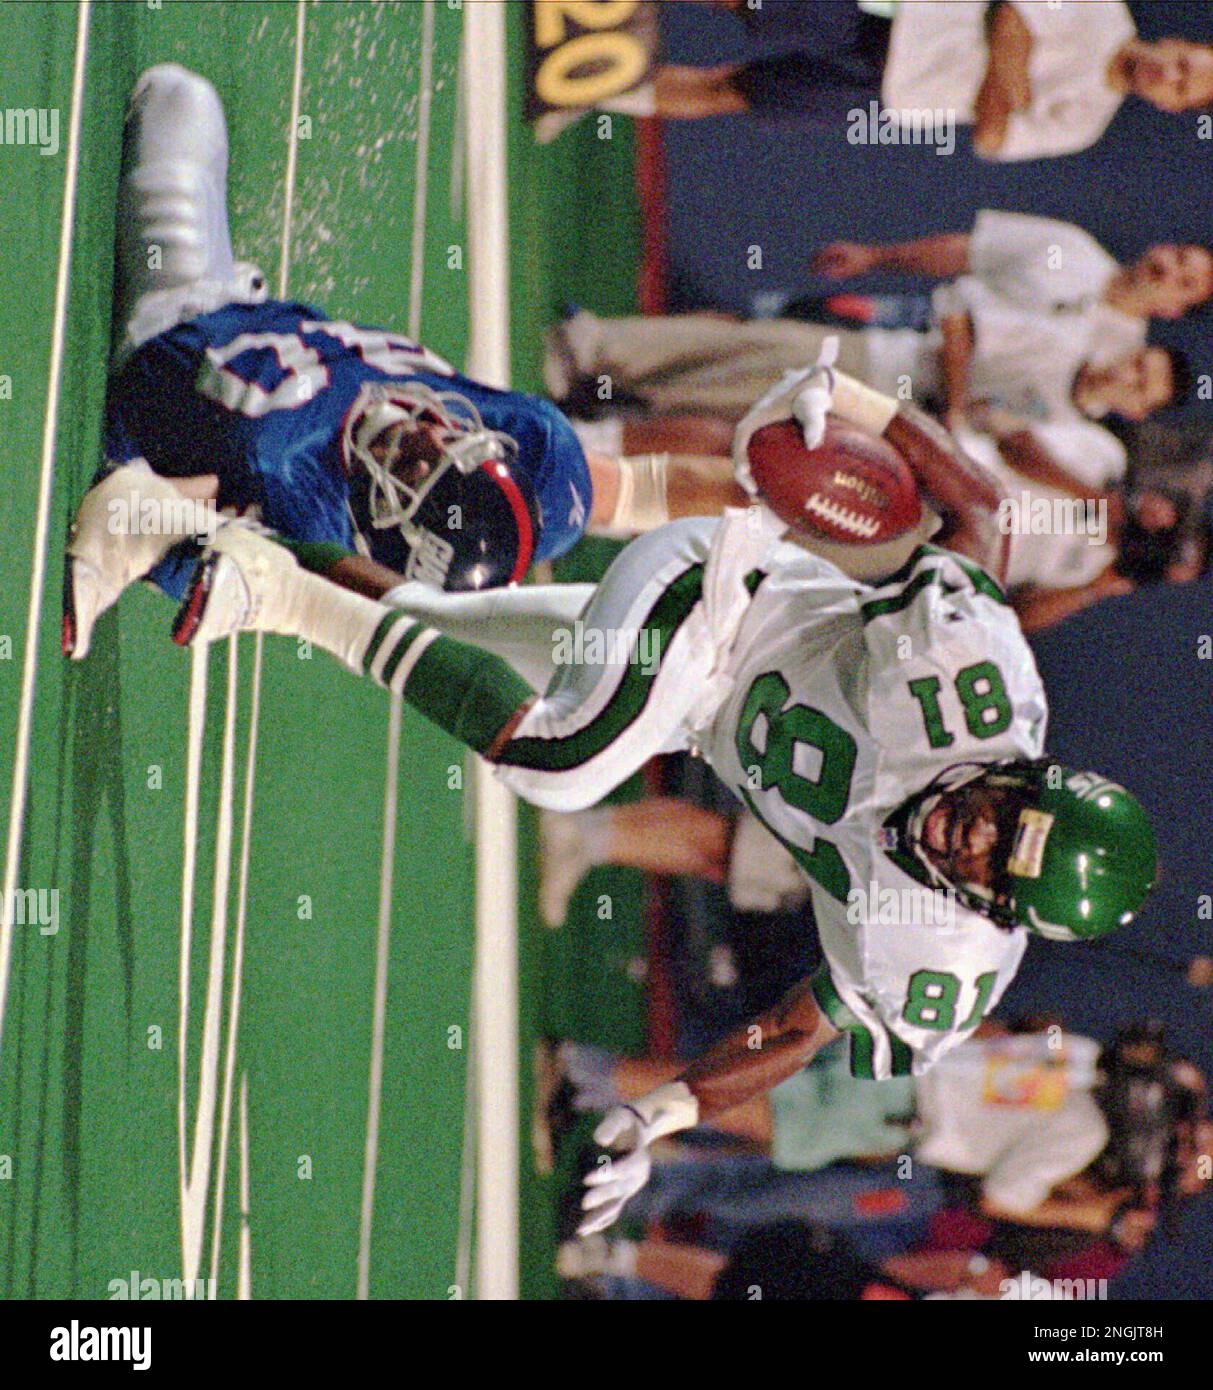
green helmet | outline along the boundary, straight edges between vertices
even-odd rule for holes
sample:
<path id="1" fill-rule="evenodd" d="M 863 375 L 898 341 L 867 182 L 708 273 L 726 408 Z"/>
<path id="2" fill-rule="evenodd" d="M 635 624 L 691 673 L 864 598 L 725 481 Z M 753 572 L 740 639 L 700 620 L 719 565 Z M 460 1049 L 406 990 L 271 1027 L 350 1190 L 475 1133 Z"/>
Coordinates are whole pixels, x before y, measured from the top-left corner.
<path id="1" fill-rule="evenodd" d="M 1035 800 L 1021 811 L 1018 833 L 1005 869 L 1011 885 L 1012 910 L 1018 923 L 1050 939 L 1070 940 L 1098 938 L 1126 924 L 1137 914 L 1155 883 L 1157 868 L 1157 843 L 1151 822 L 1140 802 L 1122 787 L 1093 772 L 1082 772 L 1053 765 L 1034 768 L 1030 777 L 1035 783 Z"/>
<path id="2" fill-rule="evenodd" d="M 1020 926 L 1049 939 L 1072 941 L 1100 937 L 1128 923 L 1141 908 L 1156 879 L 1157 851 L 1155 835 L 1146 811 L 1131 793 L 1094 772 L 1076 771 L 1042 759 L 956 767 L 932 784 L 937 791 L 978 785 L 1001 794 L 1000 839 L 1007 849 L 992 891 L 950 882 L 961 903 L 1007 927 Z"/>

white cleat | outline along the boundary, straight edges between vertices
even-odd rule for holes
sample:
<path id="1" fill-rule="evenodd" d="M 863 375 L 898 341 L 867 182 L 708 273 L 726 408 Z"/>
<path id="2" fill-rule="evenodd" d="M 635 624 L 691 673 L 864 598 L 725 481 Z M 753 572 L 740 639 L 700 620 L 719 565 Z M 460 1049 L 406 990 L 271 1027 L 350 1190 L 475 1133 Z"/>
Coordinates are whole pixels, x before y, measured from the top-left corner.
<path id="1" fill-rule="evenodd" d="M 238 519 L 221 526 L 196 567 L 190 586 L 173 624 L 172 640 L 180 646 L 212 643 L 245 631 L 284 631 L 284 591 L 300 568 L 293 554 L 258 527 Z"/>
<path id="2" fill-rule="evenodd" d="M 78 661 L 87 656 L 95 623 L 115 603 L 127 587 L 148 573 L 179 540 L 198 534 L 198 526 L 209 522 L 204 505 L 196 509 L 168 480 L 155 474 L 144 460 L 138 459 L 114 469 L 85 495 L 73 521 L 69 535 L 65 563 L 63 599 L 62 654 Z"/>
<path id="3" fill-rule="evenodd" d="M 61 648 L 64 656 L 76 661 L 83 660 L 90 648 L 93 630 L 97 621 L 118 599 L 121 589 L 109 584 L 98 568 L 87 560 L 74 557 L 69 553 L 65 558 L 61 638 Z"/>

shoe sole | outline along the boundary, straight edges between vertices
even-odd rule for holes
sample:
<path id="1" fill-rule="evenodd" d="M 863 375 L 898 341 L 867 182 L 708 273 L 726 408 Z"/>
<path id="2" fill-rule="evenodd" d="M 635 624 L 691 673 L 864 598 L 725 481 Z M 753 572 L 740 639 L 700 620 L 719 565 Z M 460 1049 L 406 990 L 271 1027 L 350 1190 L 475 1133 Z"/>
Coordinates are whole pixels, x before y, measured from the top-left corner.
<path id="1" fill-rule="evenodd" d="M 73 570 L 73 564 L 70 556 L 65 563 L 63 591 L 61 636 L 61 648 L 63 656 L 69 658 L 74 655 L 77 641 L 77 630 Z"/>
<path id="2" fill-rule="evenodd" d="M 219 556 L 208 556 L 200 563 L 196 570 L 184 600 L 174 621 L 171 640 L 176 644 L 185 647 L 192 644 L 204 619 L 213 587 L 215 572 Z"/>

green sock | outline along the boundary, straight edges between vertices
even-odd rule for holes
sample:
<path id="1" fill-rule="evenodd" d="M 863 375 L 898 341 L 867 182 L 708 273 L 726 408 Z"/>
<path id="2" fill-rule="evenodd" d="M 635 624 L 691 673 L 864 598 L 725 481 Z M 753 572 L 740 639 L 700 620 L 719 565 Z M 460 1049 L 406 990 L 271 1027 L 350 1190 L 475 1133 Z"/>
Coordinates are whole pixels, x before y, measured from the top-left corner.
<path id="1" fill-rule="evenodd" d="M 363 655 L 363 670 L 379 684 L 399 694 L 429 720 L 482 755 L 491 747 L 506 724 L 536 692 L 501 658 L 443 635 L 409 618 L 404 612 L 394 611 L 384 617 Z"/>

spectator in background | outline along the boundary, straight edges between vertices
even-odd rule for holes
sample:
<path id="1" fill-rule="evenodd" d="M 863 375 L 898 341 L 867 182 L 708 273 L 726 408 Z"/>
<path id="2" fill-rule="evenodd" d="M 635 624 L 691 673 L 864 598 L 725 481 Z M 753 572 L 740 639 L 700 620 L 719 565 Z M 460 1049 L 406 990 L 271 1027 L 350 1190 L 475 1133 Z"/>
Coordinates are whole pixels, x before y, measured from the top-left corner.
<path id="1" fill-rule="evenodd" d="M 813 1220 L 845 1233 L 854 1252 L 907 1283 L 916 1281 L 894 1263 L 905 1246 L 940 1239 L 941 1215 L 968 1210 L 960 1222 L 1011 1269 L 1045 1270 L 1054 1262 L 1078 1256 L 1092 1244 L 1107 1244 L 1113 1266 L 1142 1248 L 1171 1199 L 1163 1196 L 1163 1168 L 1172 1162 L 1172 1199 L 1189 1197 L 1201 1190 L 1213 1128 L 1203 1115 L 1204 1081 L 1195 1067 L 1166 1055 L 1149 1025 L 1136 1026 L 1119 1036 L 1099 1069 L 1099 1044 L 1050 1026 L 1016 1034 L 989 1023 L 926 1076 L 897 1083 L 854 1081 L 837 1065 L 830 1084 L 797 1088 L 798 1076 L 776 1089 L 771 1164 L 756 1156 L 703 1157 L 663 1163 L 630 1213 L 669 1229 L 690 1218 L 709 1220 L 708 1230 L 728 1248 L 773 1222 Z M 615 1103 L 652 1081 L 659 1064 L 616 1061 L 607 1077 L 594 1050 L 569 1048 L 566 1060 L 594 1108 Z M 914 1140 L 890 1158 L 883 1132 L 870 1150 L 872 1130 L 854 1124 L 855 1106 L 874 1101 L 894 1084 L 910 1088 L 918 1109 Z M 641 1273 L 630 1241 L 603 1246 L 565 1246 L 564 1266 Z M 842 1162 L 822 1166 L 831 1143 Z M 1153 1105 L 1158 1093 L 1171 1093 L 1170 1102 Z M 971 1252 L 972 1234 L 959 1240 Z"/>
<path id="2" fill-rule="evenodd" d="M 978 213 L 970 232 L 939 234 L 901 243 L 875 244 L 839 241 L 823 247 L 812 262 L 815 272 L 839 280 L 879 271 L 895 271 L 943 281 L 972 275 L 995 293 L 1020 306 L 1043 313 L 1084 311 L 1098 305 L 1112 314 L 1139 321 L 1144 342 L 1144 321 L 1153 318 L 1175 320 L 1213 298 L 1213 251 L 1200 244 L 1157 244 L 1130 263 L 1121 264 L 1082 228 L 1060 220 L 1015 212 L 984 210 Z"/>
<path id="3" fill-rule="evenodd" d="M 1071 423 L 1032 427 L 995 409 L 974 412 L 955 429 L 962 446 L 998 477 L 1011 502 L 1007 525 L 1013 527 L 1006 577 L 1007 593 L 1025 631 L 1040 631 L 1099 601 L 1154 583 L 1190 583 L 1207 572 L 1213 550 L 1213 533 L 1205 497 L 1196 497 L 1177 476 L 1173 484 L 1161 468 L 1139 475 L 1132 486 L 1123 484 L 1124 462 L 1100 447 L 1100 435 L 1120 449 L 1119 441 L 1098 427 Z"/>
<path id="4" fill-rule="evenodd" d="M 887 117 L 903 125 L 927 111 L 973 127 L 973 150 L 987 159 L 1010 161 L 1067 155 L 1089 147 L 1102 136 L 1126 97 L 1135 96 L 1164 112 L 1179 113 L 1213 103 L 1213 46 L 1172 37 L 1150 42 L 1139 39 L 1127 5 L 1118 0 L 1093 0 L 1055 5 L 1043 0 L 902 0 L 887 18 L 873 7 L 813 5 L 818 12 L 829 9 L 829 50 L 786 53 L 745 62 L 705 67 L 663 66 L 656 71 L 651 110 L 670 119 L 688 119 L 752 112 L 762 116 L 804 118 L 835 124 L 842 134 L 858 113 L 866 119 L 870 103 L 880 102 Z M 880 143 L 869 122 L 867 142 Z"/>
<path id="5" fill-rule="evenodd" d="M 993 406 L 1032 423 L 1062 419 L 1095 421 L 1113 415 L 1136 422 L 1186 396 L 1192 375 L 1182 354 L 1159 346 L 1141 347 L 1141 325 L 1121 315 L 1116 325 L 1098 309 L 1061 315 L 1040 315 L 994 293 L 972 276 L 936 290 L 936 322 L 928 332 L 905 329 L 842 329 L 787 319 L 742 321 L 715 313 L 604 318 L 582 310 L 548 331 L 544 375 L 549 393 L 573 415 L 581 415 L 595 398 L 603 414 L 629 408 L 653 415 L 713 415 L 734 423 L 785 373 L 816 361 L 826 337 L 838 335 L 838 369 L 899 400 L 911 399 L 959 420 L 975 403 Z"/>

